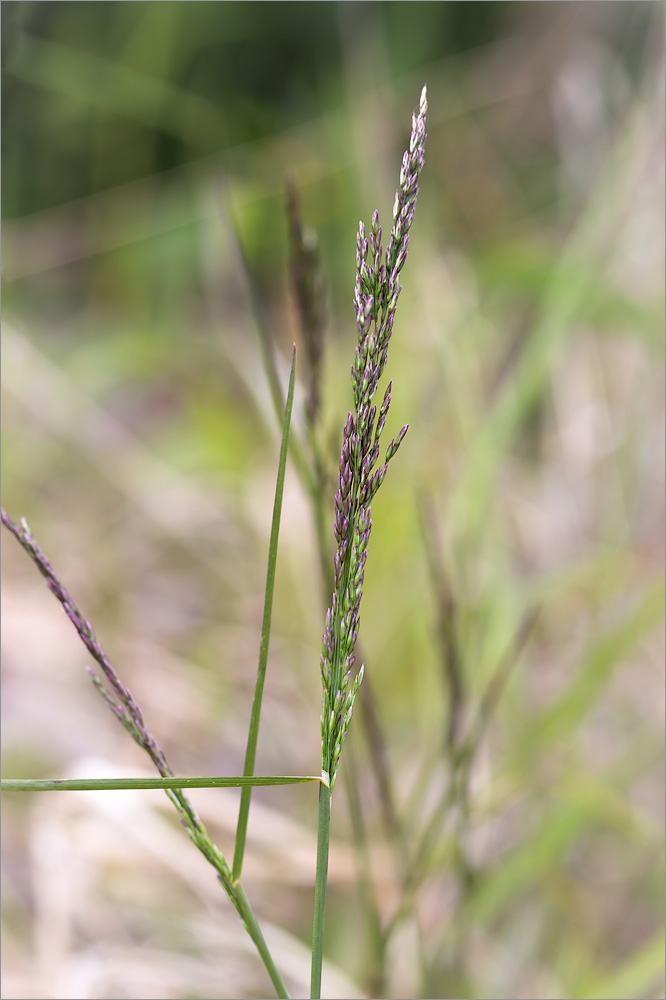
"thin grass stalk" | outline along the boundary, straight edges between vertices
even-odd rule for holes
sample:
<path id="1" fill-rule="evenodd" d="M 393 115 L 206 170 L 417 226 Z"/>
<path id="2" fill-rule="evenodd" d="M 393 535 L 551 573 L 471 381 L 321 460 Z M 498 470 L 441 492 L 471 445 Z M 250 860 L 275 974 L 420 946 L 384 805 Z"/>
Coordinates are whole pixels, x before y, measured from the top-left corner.
<path id="1" fill-rule="evenodd" d="M 271 528 L 258 667 L 249 728 L 243 776 L 251 777 L 254 773 L 262 701 L 268 656 L 279 533 L 288 447 L 295 381 L 296 349 L 294 345 L 282 430 L 282 437 L 277 476 Z M 240 878 L 245 848 L 252 786 L 246 784 L 242 790 L 236 834 L 232 873 L 232 880 L 236 883 Z"/>
<path id="2" fill-rule="evenodd" d="M 325 909 L 328 869 L 330 829 L 331 791 L 329 784 L 322 781 L 319 794 L 318 831 L 313 931 L 310 1000 L 317 1000 L 321 994 Z"/>
<path id="3" fill-rule="evenodd" d="M 282 1000 L 290 1000 L 290 995 L 275 964 L 262 932 L 243 888 L 238 881 L 234 886 L 234 896 L 237 910 L 242 920 L 244 925 L 255 945 L 274 986 L 278 997 Z"/>

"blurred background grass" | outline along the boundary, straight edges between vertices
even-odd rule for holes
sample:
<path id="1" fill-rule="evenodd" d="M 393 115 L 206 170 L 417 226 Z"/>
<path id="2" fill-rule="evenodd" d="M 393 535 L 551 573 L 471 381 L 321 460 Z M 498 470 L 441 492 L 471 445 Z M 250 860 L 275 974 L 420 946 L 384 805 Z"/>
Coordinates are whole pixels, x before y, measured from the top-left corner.
<path id="1" fill-rule="evenodd" d="M 3 503 L 13 517 L 25 515 L 181 774 L 240 774 L 256 666 L 278 439 L 256 328 L 258 315 L 271 331 L 283 376 L 299 328 L 289 290 L 285 173 L 295 172 L 306 219 L 320 237 L 328 311 L 322 434 L 335 469 L 355 341 L 352 301 L 356 224 L 378 207 L 386 233 L 412 109 L 426 81 L 430 104 L 426 161 L 392 348 L 393 433 L 407 420 L 411 430 L 376 505 L 363 611 L 363 648 L 385 729 L 392 782 L 417 883 L 389 941 L 381 974 L 361 897 L 342 782 L 334 813 L 325 995 L 412 997 L 663 997 L 663 338 L 664 308 L 663 3 L 24 3 L 2 4 L 3 84 Z M 225 898 L 156 793 L 5 797 L 3 815 L 3 997 L 264 997 L 268 982 Z M 10 777 L 141 774 L 140 753 L 100 703 L 85 674 L 86 652 L 18 546 L 3 538 L 3 775 Z M 258 759 L 259 773 L 318 773 L 319 651 L 329 584 L 321 585 L 312 512 L 292 466 L 287 474 L 272 641 Z M 312 788 L 256 791 L 247 858 L 247 888 L 295 996 L 307 992 L 317 810 Z M 390 919 L 402 893 L 358 714 L 349 739 L 372 847 L 372 875 L 382 916 Z M 507 661 L 512 670 L 478 748 L 466 790 L 444 808 L 455 767 L 449 745 L 452 655 L 460 674 L 459 726 L 468 729 L 487 685 Z M 218 790 L 192 796 L 221 847 L 230 853 L 238 796 Z M 518 656 L 509 652 L 526 614 L 536 606 L 540 615 Z"/>

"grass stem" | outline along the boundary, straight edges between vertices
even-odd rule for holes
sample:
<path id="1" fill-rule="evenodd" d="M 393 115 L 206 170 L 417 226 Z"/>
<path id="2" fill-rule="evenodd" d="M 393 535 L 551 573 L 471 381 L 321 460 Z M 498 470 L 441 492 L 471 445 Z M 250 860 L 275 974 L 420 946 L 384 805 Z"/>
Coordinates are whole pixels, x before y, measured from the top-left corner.
<path id="1" fill-rule="evenodd" d="M 329 785 L 322 782 L 320 788 L 319 805 L 315 896 L 313 931 L 311 977 L 311 986 L 310 997 L 316 1000 L 320 997 L 322 972 L 325 907 L 327 884 L 330 834 L 331 790 Z"/>
<path id="2" fill-rule="evenodd" d="M 276 967 L 263 935 L 241 884 L 237 883 L 233 889 L 237 909 L 250 936 L 255 944 L 278 995 L 281 1000 L 289 1000 L 290 996 L 279 972 Z"/>

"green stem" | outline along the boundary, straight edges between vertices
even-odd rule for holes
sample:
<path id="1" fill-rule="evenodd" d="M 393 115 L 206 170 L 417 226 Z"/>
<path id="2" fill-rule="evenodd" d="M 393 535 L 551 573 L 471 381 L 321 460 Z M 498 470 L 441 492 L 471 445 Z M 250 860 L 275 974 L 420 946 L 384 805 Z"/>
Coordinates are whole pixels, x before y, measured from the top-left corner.
<path id="1" fill-rule="evenodd" d="M 290 996 L 279 972 L 276 967 L 260 928 L 257 922 L 249 902 L 241 884 L 237 883 L 233 888 L 234 897 L 240 915 L 249 934 L 256 946 L 276 990 L 278 997 L 282 1000 L 289 1000 Z"/>
<path id="2" fill-rule="evenodd" d="M 261 709 L 269 646 L 278 543 L 290 425 L 295 381 L 296 348 L 294 346 L 283 424 L 282 438 L 277 477 L 271 529 L 258 669 L 252 708 L 244 768 L 244 776 L 252 776 L 254 772 Z M 237 882 L 240 877 L 246 841 L 249 812 L 252 790 L 248 784 L 242 791 L 236 835 L 232 874 L 233 881 Z"/>
<path id="3" fill-rule="evenodd" d="M 313 930 L 311 978 L 311 988 L 310 997 L 314 1000 L 319 1000 L 321 993 L 321 986 L 325 908 L 325 903 L 327 884 L 330 830 L 331 790 L 329 786 L 322 783 L 320 787 L 319 806 L 315 898 Z"/>

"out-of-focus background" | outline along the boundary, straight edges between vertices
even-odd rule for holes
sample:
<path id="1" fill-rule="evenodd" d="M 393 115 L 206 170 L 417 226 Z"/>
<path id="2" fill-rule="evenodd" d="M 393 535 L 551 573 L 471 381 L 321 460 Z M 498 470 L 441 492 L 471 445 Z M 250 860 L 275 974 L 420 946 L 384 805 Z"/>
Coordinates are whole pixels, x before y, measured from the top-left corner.
<path id="1" fill-rule="evenodd" d="M 547 3 L 120 3 L 3 3 L 3 185 L 2 478 L 4 507 L 28 522 L 138 701 L 178 774 L 241 774 L 257 657 L 279 436 L 259 335 L 269 333 L 283 389 L 293 341 L 300 350 L 294 437 L 304 444 L 302 342 L 290 285 L 285 176 L 294 173 L 305 222 L 318 234 L 327 320 L 319 441 L 329 464 L 331 541 L 333 485 L 356 333 L 352 304 L 356 227 L 377 208 L 387 234 L 401 159 L 422 85 L 429 95 L 426 160 L 389 361 L 394 384 L 389 433 L 411 426 L 376 502 L 362 613 L 362 652 L 386 753 L 382 798 L 378 739 L 357 710 L 341 767 L 355 776 L 368 849 L 358 857 L 359 823 L 342 777 L 335 795 L 324 996 L 663 998 L 664 673 L 662 640 L 664 511 L 664 4 L 651 2 Z M 4 998 L 266 997 L 271 986 L 223 892 L 158 793 L 5 795 L 2 814 Z M 85 650 L 27 558 L 7 533 L 2 539 L 3 771 L 4 777 L 108 776 L 147 773 L 143 757 L 91 688 Z M 280 540 L 273 630 L 257 766 L 258 773 L 319 773 L 319 649 L 331 583 L 322 581 L 311 502 L 290 462 Z M 307 995 L 315 858 L 316 790 L 304 787 L 255 791 L 244 882 L 293 995 Z M 205 791 L 191 796 L 222 850 L 230 853 L 238 799 L 232 791 Z"/>

